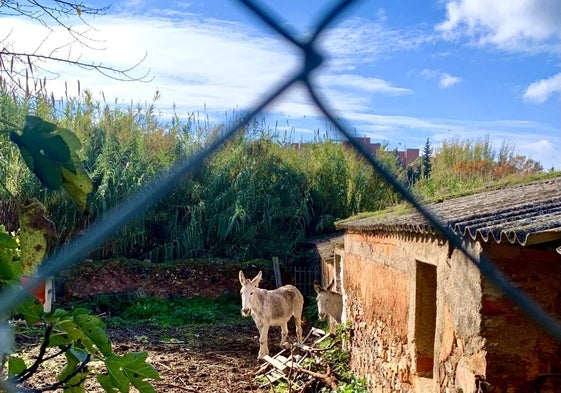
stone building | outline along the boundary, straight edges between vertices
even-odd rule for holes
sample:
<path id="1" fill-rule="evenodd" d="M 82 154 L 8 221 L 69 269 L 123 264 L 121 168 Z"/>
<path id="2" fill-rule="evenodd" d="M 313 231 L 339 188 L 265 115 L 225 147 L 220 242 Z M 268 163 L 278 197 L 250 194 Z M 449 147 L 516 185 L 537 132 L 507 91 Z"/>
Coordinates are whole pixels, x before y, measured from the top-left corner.
<path id="1" fill-rule="evenodd" d="M 487 278 L 464 254 L 433 228 L 423 216 L 416 212 L 338 222 L 338 227 L 343 230 L 343 241 L 335 244 L 333 256 L 322 261 L 324 286 L 335 279 L 344 299 L 343 320 L 351 325 L 351 366 L 358 375 L 366 378 L 371 392 L 381 392 L 561 392 L 561 341 L 530 318 Z M 561 321 L 561 177 L 456 198 L 428 206 L 442 222 L 457 234 L 468 251 L 479 259 L 484 255 L 515 285 L 537 302 L 543 310 Z"/>

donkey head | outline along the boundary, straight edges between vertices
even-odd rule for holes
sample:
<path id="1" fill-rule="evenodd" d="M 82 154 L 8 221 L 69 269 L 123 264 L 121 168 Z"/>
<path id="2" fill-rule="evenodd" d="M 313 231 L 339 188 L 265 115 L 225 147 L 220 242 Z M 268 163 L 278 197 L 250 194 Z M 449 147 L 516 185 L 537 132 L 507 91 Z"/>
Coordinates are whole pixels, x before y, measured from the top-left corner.
<path id="1" fill-rule="evenodd" d="M 338 311 L 338 309 L 340 306 L 340 295 L 331 291 L 334 286 L 334 280 L 327 288 L 323 288 L 318 282 L 314 282 L 313 286 L 317 294 L 316 300 L 317 304 L 318 312 L 318 316 L 320 320 L 325 320 L 327 314 L 331 314 L 337 318 Z"/>
<path id="2" fill-rule="evenodd" d="M 242 302 L 242 307 L 241 312 L 242 316 L 247 317 L 251 315 L 251 311 L 253 302 L 253 298 L 255 291 L 258 287 L 262 277 L 262 272 L 260 271 L 257 276 L 250 280 L 245 277 L 244 273 L 240 269 L 239 274 L 239 280 L 242 287 L 240 291 Z"/>

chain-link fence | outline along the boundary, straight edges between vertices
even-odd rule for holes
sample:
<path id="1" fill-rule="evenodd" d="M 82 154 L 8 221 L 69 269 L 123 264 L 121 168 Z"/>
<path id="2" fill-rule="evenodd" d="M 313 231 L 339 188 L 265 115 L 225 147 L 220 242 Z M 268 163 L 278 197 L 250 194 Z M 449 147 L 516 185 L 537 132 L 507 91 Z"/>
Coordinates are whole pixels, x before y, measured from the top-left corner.
<path id="1" fill-rule="evenodd" d="M 247 0 L 240 0 L 240 4 L 270 27 L 301 52 L 303 60 L 292 76 L 283 81 L 279 86 L 271 88 L 269 94 L 243 117 L 234 122 L 219 138 L 206 148 L 177 165 L 173 169 L 120 205 L 98 222 L 89 227 L 85 232 L 44 262 L 38 272 L 37 278 L 24 289 L 28 290 L 48 277 L 84 259 L 87 254 L 119 232 L 129 221 L 142 214 L 151 206 L 174 189 L 184 177 L 199 168 L 205 160 L 242 129 L 257 115 L 289 88 L 296 84 L 304 85 L 310 97 L 320 111 L 348 141 L 372 166 L 392 188 L 419 211 L 437 231 L 441 232 L 449 241 L 451 246 L 461 250 L 471 262 L 475 264 L 485 276 L 557 340 L 561 341 L 561 325 L 525 293 L 512 285 L 502 273 L 484 256 L 473 255 L 465 246 L 461 238 L 448 227 L 428 208 L 415 199 L 411 192 L 403 185 L 374 157 L 368 153 L 362 145 L 352 138 L 352 127 L 343 120 L 343 114 L 336 113 L 326 105 L 323 98 L 314 83 L 314 73 L 319 65 L 323 63 L 325 58 L 322 48 L 318 46 L 318 38 L 328 26 L 333 25 L 343 11 L 359 1 L 341 1 L 325 11 L 322 17 L 306 40 L 296 37 L 286 30 L 275 17 L 257 4 Z M 22 290 L 14 289 L 4 293 L 0 299 L 0 310 L 3 315 L 8 315 L 24 295 Z"/>

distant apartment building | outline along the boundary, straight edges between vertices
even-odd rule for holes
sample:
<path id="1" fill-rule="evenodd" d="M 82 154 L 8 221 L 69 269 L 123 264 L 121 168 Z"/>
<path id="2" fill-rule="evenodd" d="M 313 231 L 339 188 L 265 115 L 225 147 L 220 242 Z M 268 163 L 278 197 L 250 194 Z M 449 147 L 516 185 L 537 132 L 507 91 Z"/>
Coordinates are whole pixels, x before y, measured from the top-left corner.
<path id="1" fill-rule="evenodd" d="M 405 168 L 418 158 L 420 154 L 420 149 L 407 149 L 403 151 L 396 150 L 396 152 L 400 161 L 401 165 Z M 381 143 L 372 143 L 371 138 L 365 137 L 357 137 L 352 139 L 363 147 L 366 152 L 376 157 L 377 151 L 382 147 Z M 292 143 L 291 146 L 297 149 L 297 150 L 301 148 L 301 146 L 307 143 Z M 352 147 L 349 141 L 343 141 L 344 146 L 351 148 Z"/>
<path id="2" fill-rule="evenodd" d="M 414 160 L 418 158 L 420 153 L 419 149 L 407 149 L 403 151 L 396 150 L 396 152 L 400 160 L 401 164 L 404 168 L 410 165 Z M 376 157 L 377 152 L 381 147 L 381 143 L 372 143 L 370 138 L 366 137 L 357 137 L 352 139 L 363 147 L 365 151 L 371 154 Z M 345 146 L 352 147 L 349 141 L 344 141 Z"/>

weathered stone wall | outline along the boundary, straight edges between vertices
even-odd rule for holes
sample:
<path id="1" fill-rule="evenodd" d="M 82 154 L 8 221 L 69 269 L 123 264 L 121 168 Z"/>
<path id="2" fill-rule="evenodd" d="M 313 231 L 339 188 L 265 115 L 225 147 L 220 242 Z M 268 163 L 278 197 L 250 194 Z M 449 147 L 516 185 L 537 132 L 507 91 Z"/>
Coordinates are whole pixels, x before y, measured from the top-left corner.
<path id="1" fill-rule="evenodd" d="M 351 354 L 351 365 L 357 374 L 366 377 L 370 390 L 380 392 L 411 391 L 412 385 L 411 374 L 412 358 L 408 344 L 408 335 L 410 292 L 410 267 L 406 264 L 390 263 L 390 257 L 402 253 L 397 248 L 399 244 L 398 238 L 356 235 L 345 236 L 345 252 L 343 256 L 343 272 L 347 320 L 352 321 L 352 334 L 350 342 Z"/>
<path id="2" fill-rule="evenodd" d="M 358 374 L 366 377 L 371 392 L 426 392 L 467 392 L 484 391 L 499 393 L 545 390 L 561 393 L 561 345 L 482 276 L 478 268 L 459 251 L 449 249 L 447 241 L 435 236 L 422 236 L 391 233 L 346 233 L 343 253 L 343 285 L 347 319 L 352 322 L 351 365 Z M 561 320 L 561 258 L 552 245 L 523 247 L 508 244 L 484 243 L 466 241 L 465 246 L 475 255 L 486 254 L 507 277 L 557 319 Z M 423 298 L 427 291 L 434 291 L 435 306 L 431 306 Z M 432 322 L 426 313 L 435 313 Z"/>
<path id="3" fill-rule="evenodd" d="M 395 270 L 377 266 L 363 259 L 358 259 L 348 256 L 345 260 L 345 270 L 344 274 L 347 299 L 347 320 L 352 321 L 353 327 L 350 343 L 351 355 L 351 367 L 360 375 L 366 377 L 370 388 L 382 388 L 381 392 L 409 391 L 410 385 L 411 358 L 407 345 L 408 299 L 400 297 L 398 293 L 408 293 L 408 282 L 405 276 L 400 272 Z M 360 280 L 356 280 L 357 276 L 355 272 L 360 272 Z"/>
<path id="4" fill-rule="evenodd" d="M 395 234 L 370 234 L 348 233 L 345 237 L 345 246 L 343 256 L 343 270 L 345 297 L 345 311 L 348 320 L 352 322 L 351 353 L 351 365 L 358 375 L 367 377 L 369 389 L 374 392 L 404 392 L 421 391 L 421 385 L 430 387 L 431 391 L 468 391 L 485 378 L 485 363 L 484 341 L 480 336 L 481 281 L 478 269 L 474 266 L 459 252 L 449 252 L 448 244 L 440 238 Z M 423 332 L 423 336 L 416 336 L 416 330 L 423 329 L 426 316 L 417 312 L 417 303 L 422 295 L 417 294 L 417 266 L 421 263 L 433 267 L 437 281 L 434 287 L 436 302 L 431 331 Z M 416 340 L 426 341 L 431 339 L 434 331 L 434 352 L 421 356 Z M 420 379 L 417 368 L 422 368 L 429 377 Z M 478 253 L 477 245 L 467 244 Z"/>
<path id="5" fill-rule="evenodd" d="M 481 274 L 477 267 L 458 250 L 454 250 L 449 256 L 440 262 L 437 271 L 438 278 L 437 323 L 435 342 L 435 352 L 438 356 L 435 360 L 435 382 L 441 391 L 459 389 L 463 392 L 476 392 L 478 387 L 486 380 L 486 356 L 485 341 L 481 334 L 481 319 L 480 315 L 481 303 Z M 473 254 L 478 255 L 481 251 L 479 244 L 469 242 L 463 245 Z"/>

